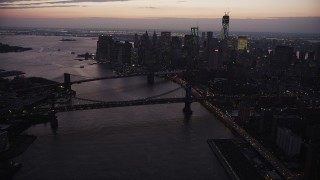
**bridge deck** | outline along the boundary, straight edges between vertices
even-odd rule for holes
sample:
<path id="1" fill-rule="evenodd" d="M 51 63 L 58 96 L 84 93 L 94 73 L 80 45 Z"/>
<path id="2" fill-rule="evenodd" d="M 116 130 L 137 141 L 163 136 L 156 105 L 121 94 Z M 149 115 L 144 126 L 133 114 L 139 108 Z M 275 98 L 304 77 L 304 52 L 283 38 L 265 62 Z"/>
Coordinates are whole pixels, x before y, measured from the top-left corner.
<path id="1" fill-rule="evenodd" d="M 119 101 L 103 102 L 99 103 L 83 104 L 76 105 L 58 106 L 53 108 L 36 108 L 35 111 L 39 113 L 44 113 L 52 111 L 57 112 L 64 112 L 82 110 L 98 109 L 105 108 L 123 107 L 128 106 L 148 105 L 157 104 L 179 103 L 187 102 L 185 98 L 163 98 L 161 99 L 150 99 L 152 100 L 147 99 L 143 99 L 126 101 Z"/>

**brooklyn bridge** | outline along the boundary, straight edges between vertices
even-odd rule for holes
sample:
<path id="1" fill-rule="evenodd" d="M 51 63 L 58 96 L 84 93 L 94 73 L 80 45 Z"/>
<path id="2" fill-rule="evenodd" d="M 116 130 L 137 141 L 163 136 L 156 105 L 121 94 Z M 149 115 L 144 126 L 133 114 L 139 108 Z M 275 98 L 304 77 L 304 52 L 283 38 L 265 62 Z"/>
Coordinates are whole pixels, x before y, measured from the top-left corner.
<path id="1" fill-rule="evenodd" d="M 192 86 L 182 79 L 179 80 L 180 87 L 151 97 L 147 97 L 133 100 L 117 101 L 104 101 L 89 99 L 81 97 L 77 97 L 72 89 L 72 84 L 79 84 L 94 81 L 113 79 L 141 76 L 147 76 L 147 83 L 152 84 L 154 83 L 154 76 L 160 76 L 173 77 L 170 75 L 175 75 L 183 72 L 182 70 L 180 71 L 148 72 L 144 73 L 137 73 L 121 75 L 116 75 L 103 77 L 87 78 L 71 81 L 71 74 L 65 73 L 63 82 L 59 83 L 54 83 L 20 90 L 23 92 L 60 88 L 64 90 L 61 92 L 53 91 L 44 95 L 36 97 L 29 101 L 20 104 L 12 109 L 9 108 L 0 112 L 3 117 L 8 117 L 24 115 L 25 116 L 39 114 L 53 114 L 62 112 L 108 108 L 145 105 L 176 103 L 184 103 L 183 113 L 188 116 L 192 115 L 191 104 L 193 102 L 199 102 L 205 100 L 211 100 L 220 96 L 208 97 L 203 97 L 199 94 L 192 93 Z M 182 97 L 176 97 L 168 98 L 163 96 L 174 92 L 181 89 L 185 89 L 185 95 Z"/>

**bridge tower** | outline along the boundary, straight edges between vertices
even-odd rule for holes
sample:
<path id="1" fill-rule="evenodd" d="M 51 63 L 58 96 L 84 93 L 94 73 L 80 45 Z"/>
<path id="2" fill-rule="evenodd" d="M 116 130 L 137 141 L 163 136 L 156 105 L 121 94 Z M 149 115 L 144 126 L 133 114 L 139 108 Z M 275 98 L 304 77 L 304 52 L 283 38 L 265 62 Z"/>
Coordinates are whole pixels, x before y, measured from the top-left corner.
<path id="1" fill-rule="evenodd" d="M 154 84 L 154 72 L 148 72 L 147 78 L 148 84 Z"/>
<path id="2" fill-rule="evenodd" d="M 71 83 L 69 82 L 71 82 L 70 78 L 70 74 L 68 73 L 64 73 L 64 87 L 69 90 L 71 90 Z"/>
<path id="3" fill-rule="evenodd" d="M 192 102 L 191 97 L 191 85 L 187 84 L 185 88 L 186 92 L 185 99 L 185 107 L 183 109 L 184 114 L 188 116 L 190 116 L 192 114 L 191 105 Z"/>
<path id="4" fill-rule="evenodd" d="M 50 112 L 48 113 L 49 123 L 50 121 L 50 126 L 52 130 L 53 133 L 56 134 L 58 127 L 58 120 L 55 112 L 53 111 L 54 112 Z"/>
<path id="5" fill-rule="evenodd" d="M 49 112 L 52 114 L 56 114 L 54 113 L 55 105 L 55 101 L 56 103 L 55 98 L 55 94 L 52 93 L 49 97 L 49 100 L 51 107 L 50 106 L 51 111 Z"/>
<path id="6" fill-rule="evenodd" d="M 155 64 L 149 64 L 147 67 L 148 70 L 147 79 L 148 84 L 154 84 L 154 77 L 155 75 L 154 70 L 154 66 L 153 65 Z"/>

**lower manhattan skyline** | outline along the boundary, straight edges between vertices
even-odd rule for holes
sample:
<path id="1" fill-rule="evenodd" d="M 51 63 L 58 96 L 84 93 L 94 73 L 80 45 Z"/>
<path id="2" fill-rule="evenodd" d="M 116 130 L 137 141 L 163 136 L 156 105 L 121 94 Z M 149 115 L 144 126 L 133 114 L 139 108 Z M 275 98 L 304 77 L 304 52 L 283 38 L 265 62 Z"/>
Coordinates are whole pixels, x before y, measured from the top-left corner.
<path id="1" fill-rule="evenodd" d="M 0 180 L 40 179 L 51 180 L 61 179 L 178 180 L 210 179 L 228 180 L 320 180 L 320 0 L 314 0 L 254 0 L 173 0 L 0 0 Z"/>
<path id="2" fill-rule="evenodd" d="M 229 12 L 231 18 L 230 29 L 233 31 L 258 32 L 279 32 L 302 33 L 318 33 L 320 30 L 320 14 L 317 10 L 320 9 L 320 3 L 315 0 L 301 1 L 296 0 L 292 1 L 287 0 L 279 2 L 275 1 L 251 1 L 247 0 L 239 2 L 230 0 L 226 1 L 211 1 L 205 0 L 197 1 L 193 0 L 179 1 L 170 1 L 166 0 L 162 1 L 130 0 L 126 1 L 120 0 L 88 0 L 50 1 L 37 0 L 28 1 L 2 0 L 0 3 L 0 26 L 7 27 L 43 27 L 66 28 L 99 28 L 122 29 L 152 29 L 183 30 L 189 27 L 198 25 L 200 29 L 220 31 L 221 17 L 225 12 Z"/>

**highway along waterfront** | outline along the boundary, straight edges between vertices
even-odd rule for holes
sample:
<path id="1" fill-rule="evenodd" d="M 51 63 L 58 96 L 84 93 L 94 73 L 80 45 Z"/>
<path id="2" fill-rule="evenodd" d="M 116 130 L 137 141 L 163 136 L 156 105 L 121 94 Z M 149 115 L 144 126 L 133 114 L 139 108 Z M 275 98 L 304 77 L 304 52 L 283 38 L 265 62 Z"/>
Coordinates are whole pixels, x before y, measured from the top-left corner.
<path id="1" fill-rule="evenodd" d="M 298 175 L 294 173 L 287 168 L 280 162 L 278 158 L 277 158 L 268 150 L 263 146 L 254 138 L 241 127 L 235 123 L 233 118 L 229 115 L 224 112 L 223 110 L 206 100 L 205 100 L 200 103 L 205 107 L 211 112 L 215 114 L 226 126 L 231 128 L 235 134 L 240 136 L 243 140 L 247 141 L 255 151 L 259 153 L 264 159 L 268 161 L 276 171 L 286 179 L 299 179 Z M 187 84 L 187 82 L 182 79 L 176 76 L 171 78 L 173 81 L 183 86 Z M 192 95 L 196 97 L 201 97 L 203 96 L 197 88 L 192 88 Z"/>
<path id="2" fill-rule="evenodd" d="M 57 113 L 58 127 L 57 132 L 52 132 L 49 124 L 40 124 L 32 127 L 23 133 L 37 136 L 35 142 L 21 155 L 14 160 L 23 164 L 22 168 L 15 174 L 14 179 L 223 179 L 229 179 L 228 175 L 206 142 L 209 139 L 230 138 L 234 137 L 230 130 L 203 106 L 193 102 L 191 106 L 193 113 L 188 121 L 182 111 L 184 103 L 174 104 L 139 106 Z M 19 54 L 13 53 L 0 54 L 1 64 L 1 69 L 12 70 L 19 70 L 25 72 L 27 76 L 36 76 L 58 81 L 62 81 L 63 73 L 76 74 L 87 77 L 100 77 L 114 75 L 106 64 L 96 64 L 90 65 L 84 61 L 74 60 L 75 56 L 72 52 L 79 54 L 87 52 L 95 52 L 97 42 L 91 38 L 76 38 L 76 41 L 59 41 L 61 37 L 49 36 L 2 36 L 3 42 L 8 41 L 11 45 L 20 44 L 33 49 Z M 132 77 L 130 78 L 105 80 L 72 85 L 72 89 L 76 91 L 79 97 L 104 101 L 128 100 L 139 99 L 154 96 L 178 88 L 179 85 L 168 80 L 156 78 L 154 85 L 148 85 L 145 77 Z M 183 88 L 164 97 L 184 97 L 186 92 Z"/>

